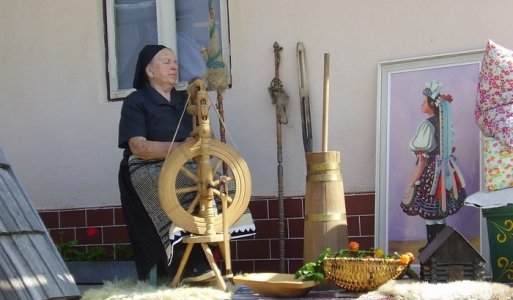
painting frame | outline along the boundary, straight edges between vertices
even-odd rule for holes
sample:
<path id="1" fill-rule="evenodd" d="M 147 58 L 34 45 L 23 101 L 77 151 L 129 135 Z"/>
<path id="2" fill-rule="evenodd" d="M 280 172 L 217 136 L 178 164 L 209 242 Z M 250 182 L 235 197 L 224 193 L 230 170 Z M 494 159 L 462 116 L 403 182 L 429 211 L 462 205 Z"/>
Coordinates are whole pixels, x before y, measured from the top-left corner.
<path id="1" fill-rule="evenodd" d="M 463 153 L 462 158 L 466 168 L 465 181 L 470 182 L 466 187 L 467 195 L 480 191 L 482 184 L 481 168 L 482 162 L 480 132 L 475 122 L 473 113 L 479 75 L 484 56 L 484 49 L 378 62 L 376 152 L 375 205 L 375 247 L 384 249 L 386 253 L 410 251 L 413 245 L 405 243 L 398 247 L 396 240 L 409 242 L 412 235 L 418 237 L 426 242 L 426 230 L 422 218 L 418 216 L 409 216 L 403 213 L 400 208 L 401 197 L 407 184 L 409 173 L 404 171 L 415 166 L 415 157 L 409 149 L 408 145 L 415 132 L 417 126 L 426 116 L 421 113 L 422 93 L 426 81 L 439 80 L 445 83 L 441 93 L 448 93 L 455 97 L 452 106 L 458 105 L 463 108 L 458 113 L 458 107 L 453 107 L 453 114 L 460 113 L 454 121 L 456 130 L 455 139 L 460 135 L 460 140 L 464 140 L 465 146 L 458 149 L 458 143 L 455 142 L 456 149 L 455 156 Z M 483 226 L 484 221 L 480 210 L 474 207 L 466 206 L 461 209 L 471 216 L 472 229 L 462 234 L 471 236 L 482 255 L 486 257 L 488 251 Z M 404 218 L 418 218 L 406 222 L 415 224 L 402 224 L 401 213 Z M 449 225 L 460 231 L 459 227 L 449 222 L 452 216 L 447 219 Z M 415 119 L 415 122 L 407 123 L 411 119 Z M 454 219 L 460 218 L 457 212 Z M 399 196 L 398 189 L 402 191 Z"/>

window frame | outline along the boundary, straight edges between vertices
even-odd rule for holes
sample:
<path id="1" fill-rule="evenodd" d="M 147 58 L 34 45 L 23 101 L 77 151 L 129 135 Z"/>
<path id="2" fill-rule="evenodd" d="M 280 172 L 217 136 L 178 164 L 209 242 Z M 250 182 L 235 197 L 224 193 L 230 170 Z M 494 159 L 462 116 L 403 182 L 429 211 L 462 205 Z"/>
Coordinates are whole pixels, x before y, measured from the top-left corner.
<path id="1" fill-rule="evenodd" d="M 135 90 L 133 89 L 120 89 L 118 84 L 117 67 L 117 59 L 115 17 L 114 0 L 103 0 L 104 26 L 104 38 L 106 50 L 105 57 L 107 90 L 108 100 L 113 101 L 122 100 Z M 177 31 L 175 1 L 165 0 L 156 0 L 157 34 L 158 43 L 173 49 L 177 49 L 176 33 Z M 216 20 L 220 27 L 218 32 L 221 36 L 221 50 L 223 54 L 224 61 L 228 76 L 228 88 L 231 88 L 231 76 L 229 26 L 228 9 L 228 0 L 219 0 L 220 20 Z M 186 88 L 187 82 L 179 80 L 176 85 L 177 89 L 182 90 Z M 180 54 L 177 52 L 178 60 Z"/>

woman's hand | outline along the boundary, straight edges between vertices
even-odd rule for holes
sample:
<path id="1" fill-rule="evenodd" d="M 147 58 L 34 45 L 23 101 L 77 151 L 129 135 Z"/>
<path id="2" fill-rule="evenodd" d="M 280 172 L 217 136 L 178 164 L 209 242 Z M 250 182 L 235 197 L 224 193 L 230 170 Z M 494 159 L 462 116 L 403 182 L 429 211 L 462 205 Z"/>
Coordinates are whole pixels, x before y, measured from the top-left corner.
<path id="1" fill-rule="evenodd" d="M 130 150 L 133 154 L 142 159 L 166 159 L 167 155 L 186 142 L 195 139 L 190 136 L 181 142 L 170 142 L 150 141 L 143 137 L 139 136 L 137 137 L 133 137 L 129 140 L 129 144 Z"/>

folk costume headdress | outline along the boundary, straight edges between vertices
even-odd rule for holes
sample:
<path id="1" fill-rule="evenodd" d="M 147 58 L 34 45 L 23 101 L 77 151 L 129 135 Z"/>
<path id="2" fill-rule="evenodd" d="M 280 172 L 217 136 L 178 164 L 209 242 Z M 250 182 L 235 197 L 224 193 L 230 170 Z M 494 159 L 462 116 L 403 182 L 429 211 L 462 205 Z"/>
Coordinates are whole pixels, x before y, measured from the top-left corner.
<path id="1" fill-rule="evenodd" d="M 425 88 L 423 91 L 423 95 L 427 96 L 433 99 L 434 101 L 439 96 L 440 90 L 443 86 L 443 85 L 440 81 L 436 80 L 432 80 L 434 81 L 426 82 L 425 84 Z"/>
<path id="2" fill-rule="evenodd" d="M 435 100 L 435 104 L 438 108 L 439 112 L 439 144 L 440 154 L 436 157 L 437 162 L 434 177 L 433 185 L 430 192 L 440 201 L 441 214 L 445 214 L 447 209 L 447 192 L 453 195 L 453 199 L 458 199 L 458 189 L 466 186 L 461 172 L 457 166 L 453 154 L 453 142 L 454 132 L 452 120 L 451 108 L 452 96 L 440 94 L 440 91 L 443 86 L 442 82 L 435 80 L 426 83 L 423 95 L 430 97 Z"/>

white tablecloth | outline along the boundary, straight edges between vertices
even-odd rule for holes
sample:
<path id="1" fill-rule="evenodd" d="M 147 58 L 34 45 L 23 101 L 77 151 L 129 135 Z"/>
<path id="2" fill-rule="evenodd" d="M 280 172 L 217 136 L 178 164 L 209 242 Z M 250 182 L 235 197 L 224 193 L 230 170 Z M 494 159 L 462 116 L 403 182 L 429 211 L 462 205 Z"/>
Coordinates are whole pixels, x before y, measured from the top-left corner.
<path id="1" fill-rule="evenodd" d="M 471 206 L 475 206 L 481 208 L 494 208 L 504 206 L 508 204 L 513 204 L 513 188 L 507 188 L 490 192 L 484 191 L 480 191 L 476 193 L 469 195 L 465 201 L 465 205 Z"/>

